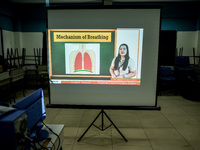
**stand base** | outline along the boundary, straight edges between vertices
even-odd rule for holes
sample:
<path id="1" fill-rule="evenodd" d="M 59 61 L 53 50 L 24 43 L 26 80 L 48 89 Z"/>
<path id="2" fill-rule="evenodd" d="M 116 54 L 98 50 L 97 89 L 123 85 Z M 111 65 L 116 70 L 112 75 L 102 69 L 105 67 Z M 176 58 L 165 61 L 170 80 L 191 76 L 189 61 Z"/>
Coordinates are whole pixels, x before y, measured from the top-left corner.
<path id="1" fill-rule="evenodd" d="M 37 142 L 45 140 L 47 137 L 48 139 L 49 133 L 47 130 L 42 129 L 43 125 L 41 125 L 41 122 L 39 122 L 36 127 L 35 133 L 34 131 L 30 136 L 33 140 L 33 141 Z"/>
<path id="2" fill-rule="evenodd" d="M 118 132 L 127 143 L 128 141 L 123 135 L 113 122 L 102 108 L 100 112 L 89 126 L 78 140 L 77 142 L 79 142 L 87 132 L 90 128 L 92 125 L 99 129 L 99 130 L 103 131 L 107 129 L 111 126 L 113 125 Z M 96 120 L 97 120 L 100 115 L 102 115 L 102 123 L 101 128 L 97 126 L 94 124 Z M 110 122 L 111 124 L 108 126 L 104 128 L 104 117 L 103 119 L 104 114 Z"/>

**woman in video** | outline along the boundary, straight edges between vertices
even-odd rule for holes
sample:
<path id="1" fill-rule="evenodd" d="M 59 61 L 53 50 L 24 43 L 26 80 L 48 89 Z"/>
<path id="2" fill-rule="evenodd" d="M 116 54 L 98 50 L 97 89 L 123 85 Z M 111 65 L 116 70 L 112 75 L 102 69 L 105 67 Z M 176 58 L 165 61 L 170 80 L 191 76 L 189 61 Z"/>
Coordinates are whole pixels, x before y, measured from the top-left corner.
<path id="1" fill-rule="evenodd" d="M 121 44 L 119 47 L 119 51 L 118 56 L 113 59 L 110 67 L 110 72 L 112 76 L 112 78 L 131 78 L 135 76 L 136 74 L 135 64 L 133 59 L 129 57 L 129 52 L 128 45 L 126 44 Z"/>

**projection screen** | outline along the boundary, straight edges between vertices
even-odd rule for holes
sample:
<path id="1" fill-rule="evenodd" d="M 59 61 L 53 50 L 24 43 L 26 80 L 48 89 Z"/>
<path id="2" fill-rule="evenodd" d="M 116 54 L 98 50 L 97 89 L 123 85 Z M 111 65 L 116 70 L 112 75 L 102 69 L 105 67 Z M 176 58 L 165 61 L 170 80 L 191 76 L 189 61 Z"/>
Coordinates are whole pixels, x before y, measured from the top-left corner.
<path id="1" fill-rule="evenodd" d="M 157 79 L 157 67 L 160 24 L 160 8 L 117 8 L 113 7 L 93 8 L 50 8 L 47 9 L 48 37 L 48 63 L 50 83 L 50 104 L 55 105 L 59 104 L 63 105 L 96 106 L 114 106 L 157 107 L 156 87 Z M 123 52 L 121 53 L 120 44 L 128 42 L 130 58 L 133 58 L 134 62 L 134 69 L 128 71 L 128 73 L 132 73 L 133 76 L 129 77 L 126 75 L 113 77 L 109 69 L 114 64 L 113 59 Z M 129 63 L 131 62 L 129 58 Z"/>

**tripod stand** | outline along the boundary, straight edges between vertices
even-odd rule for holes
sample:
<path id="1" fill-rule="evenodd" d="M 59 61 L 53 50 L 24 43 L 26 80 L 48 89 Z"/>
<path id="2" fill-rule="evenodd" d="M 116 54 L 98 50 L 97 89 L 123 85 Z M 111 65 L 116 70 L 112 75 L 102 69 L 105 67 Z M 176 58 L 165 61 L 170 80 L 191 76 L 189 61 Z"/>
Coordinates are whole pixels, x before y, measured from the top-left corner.
<path id="1" fill-rule="evenodd" d="M 127 143 L 128 141 L 119 130 L 109 117 L 103 109 L 102 108 L 100 112 L 89 126 L 78 140 L 78 143 L 80 141 L 90 128 L 92 125 L 99 129 L 99 130 L 103 131 L 107 129 L 111 126 L 113 125 L 115 128 Z M 100 115 L 103 115 L 101 117 L 102 121 L 101 128 L 97 126 L 94 124 L 96 120 L 97 120 Z M 104 128 L 104 114 L 110 122 L 111 124 L 108 126 Z"/>

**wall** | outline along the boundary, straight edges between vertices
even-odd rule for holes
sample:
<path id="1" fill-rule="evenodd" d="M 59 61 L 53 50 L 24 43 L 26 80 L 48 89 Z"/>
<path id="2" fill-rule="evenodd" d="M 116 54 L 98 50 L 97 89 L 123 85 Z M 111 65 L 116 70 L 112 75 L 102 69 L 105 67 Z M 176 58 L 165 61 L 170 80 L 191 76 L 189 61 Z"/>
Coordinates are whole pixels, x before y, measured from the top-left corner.
<path id="1" fill-rule="evenodd" d="M 200 56 L 200 32 L 199 30 L 197 31 L 177 31 L 177 42 L 176 46 L 178 50 L 179 53 L 181 47 L 182 49 L 183 47 L 183 56 L 192 56 L 190 57 L 190 63 L 193 64 L 198 65 L 199 59 L 197 58 L 195 58 L 195 61 L 193 57 L 191 57 L 194 56 L 193 53 L 193 47 L 195 51 L 195 56 L 199 56 Z"/>
<path id="2" fill-rule="evenodd" d="M 199 46 L 200 39 L 199 32 L 200 26 L 199 21 L 200 23 L 200 12 L 199 8 L 200 4 L 191 2 L 192 3 L 186 2 L 184 3 L 170 3 L 164 7 L 163 8 L 162 21 L 161 26 L 161 30 L 173 30 L 177 31 L 177 42 L 176 46 L 178 50 L 179 51 L 183 46 L 183 56 L 189 56 L 193 56 L 193 48 L 195 48 L 195 54 L 199 56 L 200 54 L 200 44 Z M 193 65 L 193 58 L 191 57 L 190 61 Z"/>
<path id="3" fill-rule="evenodd" d="M 7 58 L 7 51 L 8 47 L 10 50 L 12 47 L 13 51 L 17 48 L 20 56 L 22 55 L 22 48 L 26 48 L 26 55 L 29 56 L 34 56 L 34 48 L 37 49 L 42 49 L 43 45 L 43 33 L 41 32 L 15 32 L 11 31 L 3 30 L 3 36 L 4 54 L 4 58 Z M 34 63 L 34 61 L 26 60 L 27 65 L 28 64 L 30 64 Z M 41 53 L 39 54 L 42 54 L 42 50 Z"/>
<path id="4" fill-rule="evenodd" d="M 44 47 L 42 46 L 43 38 L 43 33 L 41 32 L 22 32 L 21 34 L 21 38 L 23 42 L 22 43 L 23 48 L 26 48 L 26 55 L 29 56 L 34 56 L 34 48 L 37 49 Z M 27 60 L 26 59 L 26 63 L 29 64 L 33 64 L 34 62 L 34 60 Z M 29 59 L 32 59 L 30 58 L 34 59 L 32 58 L 34 57 L 29 57 Z M 41 52 L 40 56 L 42 54 L 42 50 Z"/>
<path id="5" fill-rule="evenodd" d="M 22 54 L 22 48 L 26 48 L 26 55 L 29 56 L 34 56 L 34 48 L 42 48 L 43 33 L 42 32 L 46 30 L 46 20 L 45 15 L 46 17 L 44 5 L 20 5 L 16 4 L 14 5 L 7 3 L 2 3 L 2 5 L 0 5 L 0 26 L 2 29 L 3 38 L 4 58 L 7 58 L 7 48 L 15 50 L 17 47 L 20 57 Z M 26 64 L 30 64 L 34 63 L 34 61 L 26 60 Z"/>
<path id="6" fill-rule="evenodd" d="M 183 56 L 193 56 L 193 48 L 195 48 L 195 55 L 198 55 L 199 57 L 199 35 L 200 31 L 178 31 L 177 34 L 177 49 L 180 50 L 180 48 L 183 48 Z M 190 63 L 193 64 L 194 64 L 194 60 L 193 57 L 190 57 Z M 195 61 L 196 63 L 196 65 L 198 61 L 199 60 Z"/>
<path id="7" fill-rule="evenodd" d="M 11 31 L 3 30 L 3 40 L 4 50 L 4 54 L 8 53 L 7 52 L 7 48 L 10 48 L 8 49 L 12 48 L 16 48 L 15 43 L 15 32 Z"/>
<path id="8" fill-rule="evenodd" d="M 198 31 L 198 35 L 197 44 L 197 53 L 200 57 L 200 31 Z"/>
<path id="9" fill-rule="evenodd" d="M 17 24 L 16 21 L 16 16 L 14 11 L 14 7 L 12 5 L 2 2 L 1 1 L 0 10 L 0 26 L 3 30 L 14 31 L 15 31 L 15 24 Z"/>

